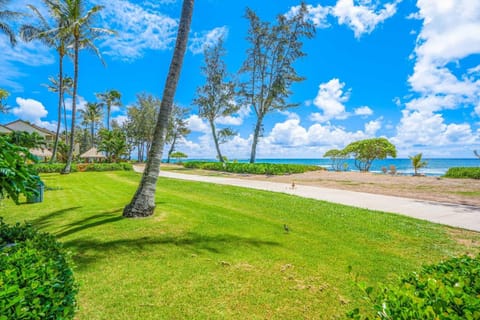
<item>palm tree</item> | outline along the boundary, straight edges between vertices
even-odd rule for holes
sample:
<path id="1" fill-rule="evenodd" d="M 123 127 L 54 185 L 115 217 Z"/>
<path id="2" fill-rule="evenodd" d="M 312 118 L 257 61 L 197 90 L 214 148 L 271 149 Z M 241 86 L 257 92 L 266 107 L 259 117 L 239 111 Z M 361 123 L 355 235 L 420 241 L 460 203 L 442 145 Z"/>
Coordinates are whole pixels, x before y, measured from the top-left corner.
<path id="1" fill-rule="evenodd" d="M 418 174 L 418 170 L 427 166 L 427 162 L 426 161 L 422 161 L 422 153 L 420 153 L 416 155 L 412 157 L 412 156 L 409 157 L 412 162 L 412 165 L 414 169 L 414 175 L 417 176 Z"/>
<path id="2" fill-rule="evenodd" d="M 97 102 L 92 103 L 88 102 L 85 110 L 80 110 L 81 115 L 85 124 L 89 124 L 90 126 L 91 140 L 91 147 L 95 147 L 95 134 L 96 124 L 101 122 L 102 118 L 102 105 L 99 103 L 95 103 Z"/>
<path id="3" fill-rule="evenodd" d="M 87 48 L 94 52 L 102 61 L 100 53 L 93 41 L 104 35 L 114 33 L 110 30 L 94 27 L 92 26 L 96 14 L 103 9 L 103 6 L 95 6 L 86 12 L 84 10 L 85 0 L 64 0 L 60 5 L 60 9 L 62 17 L 65 21 L 64 30 L 72 36 L 74 73 L 72 99 L 72 112 L 71 129 L 69 151 L 66 165 L 62 172 L 64 174 L 70 173 L 71 169 L 71 163 L 73 159 L 76 113 L 77 96 L 78 86 L 79 62 L 79 53 L 81 49 Z"/>
<path id="4" fill-rule="evenodd" d="M 50 25 L 48 21 L 33 4 L 28 6 L 39 20 L 41 24 L 40 27 L 28 26 L 22 26 L 20 33 L 22 38 L 26 41 L 39 40 L 46 44 L 47 46 L 55 48 L 58 54 L 59 60 L 59 70 L 58 81 L 55 79 L 49 78 L 55 89 L 49 90 L 53 92 L 58 92 L 58 116 L 56 134 L 53 150 L 53 154 L 50 163 L 55 162 L 60 132 L 62 109 L 62 103 L 65 110 L 64 97 L 64 89 L 65 91 L 63 76 L 63 59 L 67 53 L 67 48 L 72 39 L 71 34 L 67 33 L 65 27 L 67 22 L 62 14 L 59 1 L 43 0 L 43 2 L 47 8 L 53 21 L 53 25 Z"/>
<path id="5" fill-rule="evenodd" d="M 121 95 L 119 91 L 115 90 L 112 89 L 103 93 L 97 93 L 96 95 L 98 100 L 99 99 L 107 108 L 107 130 L 110 130 L 110 121 L 111 107 L 115 105 L 117 106 L 121 106 Z"/>
<path id="6" fill-rule="evenodd" d="M 474 152 L 475 156 L 477 156 L 480 160 L 480 154 L 476 151 L 478 150 L 474 150 Z"/>
<path id="7" fill-rule="evenodd" d="M 11 27 L 5 22 L 3 21 L 7 20 L 11 20 L 16 19 L 22 16 L 22 14 L 18 12 L 10 11 L 5 9 L 7 4 L 11 0 L 0 0 L 0 30 L 8 36 L 11 44 L 14 47 L 17 41 L 16 40 L 15 34 Z"/>
<path id="8" fill-rule="evenodd" d="M 62 95 L 61 100 L 62 100 L 63 118 L 65 130 L 65 143 L 68 143 L 68 129 L 65 98 L 65 93 L 71 95 L 72 93 L 73 80 L 71 77 L 64 75 L 62 81 L 63 85 L 60 87 L 59 82 L 60 84 L 60 77 L 56 78 L 52 76 L 48 78 L 51 84 L 44 84 L 48 91 L 60 94 L 60 90 L 62 91 Z"/>
<path id="9" fill-rule="evenodd" d="M 184 0 L 183 3 L 180 21 L 174 50 L 163 92 L 163 96 L 155 130 L 153 142 L 149 152 L 147 163 L 139 186 L 132 200 L 123 210 L 123 216 L 128 217 L 145 217 L 153 214 L 155 207 L 155 196 L 156 186 L 158 178 L 167 129 L 174 98 L 187 45 L 194 5 L 194 0 Z"/>

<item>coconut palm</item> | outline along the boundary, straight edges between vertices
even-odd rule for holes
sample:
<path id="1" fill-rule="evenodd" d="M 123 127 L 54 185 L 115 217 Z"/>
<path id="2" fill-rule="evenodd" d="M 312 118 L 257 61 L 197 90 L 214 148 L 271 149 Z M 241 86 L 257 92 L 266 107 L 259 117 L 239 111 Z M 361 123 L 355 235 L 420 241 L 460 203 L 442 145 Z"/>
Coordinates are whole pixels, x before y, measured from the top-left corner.
<path id="1" fill-rule="evenodd" d="M 426 161 L 422 161 L 422 153 L 420 153 L 416 155 L 412 157 L 412 156 L 409 157 L 412 163 L 413 169 L 414 167 L 414 175 L 417 176 L 418 174 L 418 170 L 427 166 L 427 162 Z"/>
<path id="2" fill-rule="evenodd" d="M 73 79 L 66 75 L 62 77 L 62 82 L 63 84 L 60 88 L 60 77 L 57 78 L 52 76 L 48 78 L 50 82 L 49 84 L 44 84 L 48 91 L 56 93 L 59 93 L 59 100 L 61 100 L 62 107 L 63 111 L 63 117 L 65 132 L 65 143 L 68 143 L 68 129 L 66 109 L 65 94 L 72 95 Z M 62 92 L 62 96 L 60 99 L 60 89 Z M 60 115 L 59 118 L 60 121 Z"/>
<path id="3" fill-rule="evenodd" d="M 98 93 L 96 94 L 97 98 L 98 99 L 106 106 L 107 110 L 107 130 L 110 130 L 110 118 L 111 110 L 112 106 L 121 106 L 121 93 L 116 90 L 110 90 L 103 93 Z"/>
<path id="4" fill-rule="evenodd" d="M 55 162 L 60 132 L 62 109 L 62 102 L 64 108 L 64 86 L 58 84 L 64 84 L 63 75 L 63 59 L 67 53 L 67 48 L 72 40 L 72 35 L 66 30 L 67 22 L 62 14 L 60 3 L 58 1 L 48 0 L 43 0 L 43 2 L 47 8 L 50 15 L 50 17 L 44 17 L 36 7 L 32 5 L 28 5 L 28 6 L 39 20 L 41 25 L 37 26 L 22 26 L 20 32 L 21 37 L 26 41 L 39 40 L 48 46 L 53 48 L 57 51 L 59 59 L 59 70 L 58 81 L 50 80 L 56 89 L 49 91 L 58 92 L 58 116 L 56 134 L 53 150 L 53 155 L 50 162 Z M 50 25 L 49 20 L 53 20 L 53 25 Z"/>
<path id="5" fill-rule="evenodd" d="M 76 115 L 79 67 L 79 53 L 81 49 L 88 49 L 96 54 L 103 63 L 100 53 L 94 43 L 99 37 L 114 33 L 110 30 L 99 28 L 93 26 L 95 16 L 103 9 L 103 6 L 95 6 L 85 12 L 86 0 L 63 0 L 60 5 L 61 16 L 65 23 L 62 27 L 66 32 L 72 36 L 73 58 L 74 71 L 72 97 L 72 112 L 71 129 L 69 151 L 66 165 L 62 172 L 66 174 L 71 172 L 71 163 L 73 159 Z"/>
<path id="6" fill-rule="evenodd" d="M 17 19 L 23 15 L 21 13 L 8 10 L 6 10 L 6 5 L 11 1 L 9 0 L 0 0 L 0 31 L 1 31 L 8 36 L 11 44 L 13 46 L 17 43 L 14 31 L 13 30 L 5 21 L 8 20 L 13 20 Z"/>
<path id="7" fill-rule="evenodd" d="M 91 147 L 95 147 L 95 135 L 96 125 L 101 122 L 103 114 L 102 113 L 102 105 L 99 103 L 95 103 L 97 102 L 91 103 L 90 102 L 86 104 L 86 109 L 80 111 L 84 123 L 90 125 L 91 143 Z"/>
<path id="8" fill-rule="evenodd" d="M 187 45 L 188 38 L 192 17 L 194 4 L 194 0 L 184 0 L 183 4 L 176 42 L 165 85 L 159 113 L 155 130 L 153 142 L 149 152 L 147 163 L 139 186 L 131 202 L 123 209 L 123 216 L 128 217 L 145 217 L 153 214 L 155 207 L 155 194 L 165 140 L 167 130 L 174 97 L 180 74 Z"/>

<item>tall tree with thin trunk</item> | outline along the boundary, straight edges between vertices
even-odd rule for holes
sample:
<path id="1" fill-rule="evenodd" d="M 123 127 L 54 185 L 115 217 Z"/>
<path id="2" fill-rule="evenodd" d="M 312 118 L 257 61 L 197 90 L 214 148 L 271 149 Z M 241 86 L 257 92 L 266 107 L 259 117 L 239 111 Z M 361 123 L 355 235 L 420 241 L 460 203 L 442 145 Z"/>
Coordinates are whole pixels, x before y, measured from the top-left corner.
<path id="1" fill-rule="evenodd" d="M 189 112 L 189 109 L 180 107 L 180 106 L 174 104 L 173 107 L 170 118 L 166 138 L 166 143 L 170 145 L 168 152 L 167 159 L 167 163 L 170 163 L 171 156 L 174 151 L 176 146 L 180 139 L 186 138 L 185 137 L 192 132 L 188 127 L 186 117 Z"/>
<path id="2" fill-rule="evenodd" d="M 56 78 L 52 76 L 48 78 L 51 84 L 44 84 L 48 91 L 53 92 L 59 94 L 59 101 L 61 101 L 63 116 L 65 135 L 65 143 L 68 143 L 68 128 L 66 107 L 65 98 L 65 94 L 72 95 L 73 79 L 66 75 L 62 77 L 62 81 L 63 85 L 60 87 L 60 77 Z M 60 121 L 60 113 L 59 115 L 59 123 Z M 62 91 L 60 94 L 60 89 Z"/>
<path id="3" fill-rule="evenodd" d="M 15 34 L 12 28 L 8 25 L 6 21 L 9 20 L 14 20 L 19 18 L 23 15 L 21 13 L 8 10 L 6 10 L 6 7 L 10 0 L 0 0 L 0 31 L 7 35 L 9 38 L 10 42 L 12 46 L 15 46 L 17 42 L 16 39 Z"/>
<path id="4" fill-rule="evenodd" d="M 290 88 L 293 83 L 305 80 L 298 75 L 294 67 L 294 63 L 306 54 L 302 51 L 302 38 L 312 38 L 315 33 L 315 26 L 307 17 L 308 12 L 306 4 L 302 3 L 295 14 L 288 16 L 278 15 L 276 25 L 261 21 L 254 11 L 247 9 L 246 16 L 250 23 L 247 39 L 251 46 L 247 51 L 247 57 L 240 71 L 247 76 L 241 87 L 241 94 L 244 98 L 245 103 L 253 107 L 257 118 L 254 131 L 250 159 L 250 163 L 255 163 L 257 144 L 263 129 L 263 121 L 266 115 L 274 111 L 282 111 L 298 105 L 285 101 L 291 94 Z"/>
<path id="5" fill-rule="evenodd" d="M 94 42 L 98 38 L 107 34 L 112 34 L 113 32 L 109 30 L 92 26 L 96 15 L 103 9 L 103 6 L 95 6 L 85 12 L 84 8 L 86 0 L 63 0 L 60 5 L 60 10 L 64 23 L 62 28 L 72 36 L 73 56 L 74 73 L 73 82 L 72 105 L 72 113 L 69 149 L 66 165 L 62 172 L 64 174 L 70 173 L 75 143 L 75 127 L 77 107 L 78 78 L 79 74 L 79 51 L 86 48 L 95 53 L 102 61 L 100 53 Z"/>
<path id="6" fill-rule="evenodd" d="M 61 8 L 58 1 L 47 0 L 43 0 L 43 2 L 47 8 L 53 21 L 53 25 L 50 25 L 47 18 L 43 16 L 39 10 L 34 5 L 28 5 L 34 14 L 40 21 L 40 25 L 38 26 L 25 25 L 21 27 L 20 33 L 22 38 L 26 41 L 39 40 L 48 46 L 56 49 L 59 59 L 59 67 L 58 84 L 56 90 L 58 93 L 58 116 L 56 134 L 53 150 L 53 154 L 50 163 L 55 162 L 60 132 L 62 108 L 62 102 L 64 104 L 64 86 L 59 84 L 64 84 L 63 75 L 63 60 L 67 52 L 67 48 L 72 38 L 70 34 L 65 29 L 65 24 L 66 22 L 61 12 Z"/>
<path id="7" fill-rule="evenodd" d="M 153 214 L 155 207 L 155 194 L 165 140 L 170 115 L 179 78 L 187 45 L 194 5 L 194 0 L 183 0 L 182 11 L 174 51 L 164 89 L 159 113 L 155 130 L 153 142 L 149 152 L 148 159 L 140 184 L 132 200 L 123 210 L 123 216 L 128 217 L 145 217 Z"/>
<path id="8" fill-rule="evenodd" d="M 121 94 L 119 91 L 115 90 L 109 90 L 103 93 L 97 93 L 96 96 L 106 107 L 107 109 L 107 130 L 110 130 L 110 120 L 111 110 L 112 106 L 121 106 Z"/>
<path id="9" fill-rule="evenodd" d="M 222 60 L 225 54 L 225 50 L 223 46 L 223 41 L 221 38 L 217 44 L 206 48 L 204 52 L 205 61 L 205 65 L 201 68 L 202 72 L 206 78 L 205 84 L 197 89 L 197 95 L 193 103 L 199 106 L 199 116 L 207 120 L 210 126 L 214 143 L 219 161 L 224 162 L 224 158 L 220 149 L 220 144 L 224 142 L 236 133 L 232 129 L 227 127 L 220 130 L 216 129 L 216 122 L 218 118 L 223 117 L 230 116 L 239 110 L 239 105 L 235 103 L 235 84 L 231 81 L 226 81 L 228 74 L 225 62 Z"/>

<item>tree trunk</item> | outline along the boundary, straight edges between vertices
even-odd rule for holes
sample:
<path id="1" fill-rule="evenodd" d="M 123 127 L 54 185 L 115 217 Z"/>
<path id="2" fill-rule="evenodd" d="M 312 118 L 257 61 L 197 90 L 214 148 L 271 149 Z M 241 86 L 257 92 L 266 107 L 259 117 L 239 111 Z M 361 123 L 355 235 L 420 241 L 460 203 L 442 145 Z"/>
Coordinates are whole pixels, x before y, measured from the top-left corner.
<path id="1" fill-rule="evenodd" d="M 217 156 L 220 162 L 224 163 L 224 159 L 221 153 L 221 152 L 217 136 L 215 124 L 213 120 L 209 120 L 210 125 L 215 146 L 217 152 Z"/>
<path id="2" fill-rule="evenodd" d="M 167 163 L 170 163 L 171 155 L 173 153 L 175 146 L 177 137 L 176 136 L 175 134 L 171 145 L 168 152 Z"/>
<path id="3" fill-rule="evenodd" d="M 107 130 L 110 131 L 110 117 L 111 107 L 108 103 L 107 105 Z"/>
<path id="4" fill-rule="evenodd" d="M 58 98 L 58 120 L 55 139 L 52 154 L 52 158 L 50 159 L 50 163 L 54 163 L 56 159 L 60 130 L 62 118 L 62 112 L 63 90 L 63 57 L 60 53 L 59 56 L 59 77 Z"/>
<path id="5" fill-rule="evenodd" d="M 165 86 L 152 144 L 148 156 L 147 164 L 138 188 L 132 200 L 124 209 L 123 216 L 128 217 L 145 217 L 153 214 L 155 207 L 155 196 L 156 186 L 158 178 L 169 118 L 171 113 L 174 97 L 180 74 L 187 45 L 189 31 L 193 12 L 194 0 L 184 0 L 183 3 L 181 17 L 177 35 L 176 43 Z"/>
<path id="6" fill-rule="evenodd" d="M 251 150 L 250 163 L 255 163 L 256 157 L 256 151 L 258 140 L 260 136 L 263 119 L 263 115 L 259 115 L 257 119 L 256 125 L 255 127 Z"/>
<path id="7" fill-rule="evenodd" d="M 72 106 L 72 118 L 71 123 L 70 142 L 69 151 L 68 153 L 66 165 L 61 174 L 69 174 L 71 171 L 71 164 L 73 159 L 74 145 L 75 142 L 74 139 L 76 115 L 76 101 L 77 95 L 78 77 L 79 43 L 79 39 L 75 37 L 74 44 L 74 78 L 73 83 Z"/>

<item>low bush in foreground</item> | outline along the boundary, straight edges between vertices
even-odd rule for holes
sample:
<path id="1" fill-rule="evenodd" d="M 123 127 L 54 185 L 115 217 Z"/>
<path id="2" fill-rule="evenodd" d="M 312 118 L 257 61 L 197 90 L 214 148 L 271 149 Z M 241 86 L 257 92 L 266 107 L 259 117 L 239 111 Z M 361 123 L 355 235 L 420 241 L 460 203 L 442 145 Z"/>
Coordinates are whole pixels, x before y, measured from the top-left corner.
<path id="1" fill-rule="evenodd" d="M 11 226 L 4 223 L 0 216 L 0 320 L 23 319 L 73 319 L 76 308 L 76 301 L 75 297 L 78 290 L 73 275 L 69 260 L 61 246 L 51 234 L 37 232 L 32 226 L 27 224 L 23 225 L 18 224 Z"/>
<path id="2" fill-rule="evenodd" d="M 424 267 L 419 273 L 414 272 L 403 278 L 398 285 L 386 287 L 375 296 L 371 287 L 362 287 L 368 298 L 372 303 L 374 311 L 362 313 L 358 308 L 349 313 L 349 317 L 353 319 L 459 319 L 480 319 L 480 255 L 475 258 L 464 256 L 456 258 L 434 265 Z"/>
<path id="3" fill-rule="evenodd" d="M 47 163 L 38 163 L 40 164 L 35 164 L 34 167 L 38 173 L 60 173 L 65 168 L 65 164 L 63 163 L 51 163 L 53 164 Z M 76 164 L 72 163 L 71 168 L 71 172 L 75 172 L 78 171 L 77 168 Z"/>
<path id="4" fill-rule="evenodd" d="M 450 178 L 455 178 L 476 179 L 480 179 L 480 167 L 452 167 L 454 168 L 449 168 L 446 174 L 445 173 L 445 177 Z"/>
<path id="5" fill-rule="evenodd" d="M 256 174 L 277 175 L 281 175 L 299 173 L 303 173 L 309 171 L 322 170 L 323 168 L 317 166 L 309 165 L 287 164 L 258 163 L 253 164 L 247 163 L 232 163 L 210 162 L 203 162 L 193 161 L 191 162 L 187 162 L 182 165 L 187 168 L 220 171 L 235 173 Z"/>

